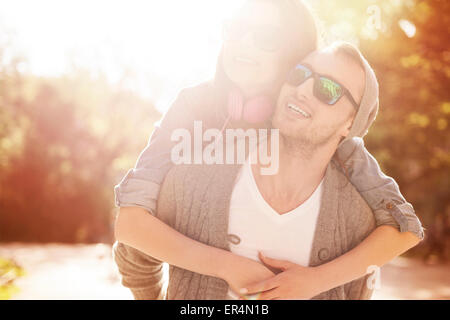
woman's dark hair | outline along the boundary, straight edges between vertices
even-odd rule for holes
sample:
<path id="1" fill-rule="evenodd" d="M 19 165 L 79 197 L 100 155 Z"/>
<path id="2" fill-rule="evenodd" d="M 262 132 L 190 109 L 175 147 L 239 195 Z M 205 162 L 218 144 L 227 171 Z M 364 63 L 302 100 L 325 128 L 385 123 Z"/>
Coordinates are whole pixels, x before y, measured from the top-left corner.
<path id="1" fill-rule="evenodd" d="M 319 44 L 319 34 L 316 20 L 309 6 L 301 0 L 247 0 L 247 2 L 268 2 L 279 8 L 283 23 L 285 24 L 283 29 L 288 33 L 290 48 L 286 55 L 286 72 L 297 63 L 299 62 L 309 54 L 317 49 Z M 227 77 L 223 67 L 222 61 L 223 47 L 217 62 L 214 83 L 218 100 L 225 104 L 228 92 L 234 85 L 231 80 Z M 270 92 L 264 93 L 275 100 L 285 80 L 284 76 L 281 72 L 281 77 L 273 85 Z"/>

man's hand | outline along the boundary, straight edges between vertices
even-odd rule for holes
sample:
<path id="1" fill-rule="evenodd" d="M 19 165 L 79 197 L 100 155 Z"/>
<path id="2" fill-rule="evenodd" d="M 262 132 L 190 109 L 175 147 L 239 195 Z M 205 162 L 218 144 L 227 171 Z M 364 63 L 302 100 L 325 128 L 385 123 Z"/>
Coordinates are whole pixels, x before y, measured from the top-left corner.
<path id="1" fill-rule="evenodd" d="M 233 292 L 240 296 L 239 289 L 247 285 L 271 278 L 276 274 L 260 262 L 226 251 L 225 252 L 226 256 L 222 259 L 223 263 L 223 267 L 219 272 L 219 277 L 225 280 L 228 284 Z"/>
<path id="2" fill-rule="evenodd" d="M 260 260 L 267 265 L 283 271 L 268 279 L 254 283 L 243 288 L 238 292 L 245 297 L 252 294 L 261 293 L 257 296 L 259 300 L 292 300 L 309 299 L 322 292 L 328 290 L 321 279 L 318 269 L 313 267 L 304 267 L 288 261 L 273 259 L 265 256 L 259 251 Z"/>

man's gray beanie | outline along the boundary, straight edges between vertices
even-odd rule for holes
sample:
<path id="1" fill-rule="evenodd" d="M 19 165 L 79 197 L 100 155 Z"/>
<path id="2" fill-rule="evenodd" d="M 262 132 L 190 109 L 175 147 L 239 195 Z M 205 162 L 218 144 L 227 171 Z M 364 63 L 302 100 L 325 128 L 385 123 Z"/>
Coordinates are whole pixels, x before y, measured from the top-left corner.
<path id="1" fill-rule="evenodd" d="M 339 42 L 329 47 L 337 49 L 342 48 L 351 50 L 353 53 L 358 54 L 357 60 L 358 59 L 363 67 L 365 74 L 365 87 L 361 102 L 354 119 L 349 133 L 345 139 L 340 143 L 338 149 L 340 153 L 348 153 L 343 150 L 339 150 L 340 149 L 346 149 L 342 145 L 347 145 L 351 144 L 345 142 L 351 140 L 355 137 L 363 138 L 367 133 L 370 126 L 371 126 L 377 115 L 379 107 L 379 87 L 377 78 L 374 71 L 368 62 L 358 49 L 354 45 L 344 42 Z"/>

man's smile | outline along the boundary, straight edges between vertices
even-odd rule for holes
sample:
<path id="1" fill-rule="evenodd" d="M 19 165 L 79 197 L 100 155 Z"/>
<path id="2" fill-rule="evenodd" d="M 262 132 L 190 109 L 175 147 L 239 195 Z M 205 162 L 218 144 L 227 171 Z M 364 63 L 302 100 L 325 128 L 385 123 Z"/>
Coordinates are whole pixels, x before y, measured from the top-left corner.
<path id="1" fill-rule="evenodd" d="M 312 114 L 308 107 L 307 107 L 305 103 L 303 103 L 298 100 L 290 98 L 285 104 L 285 109 L 290 116 L 293 116 L 298 119 L 308 119 L 312 117 Z"/>

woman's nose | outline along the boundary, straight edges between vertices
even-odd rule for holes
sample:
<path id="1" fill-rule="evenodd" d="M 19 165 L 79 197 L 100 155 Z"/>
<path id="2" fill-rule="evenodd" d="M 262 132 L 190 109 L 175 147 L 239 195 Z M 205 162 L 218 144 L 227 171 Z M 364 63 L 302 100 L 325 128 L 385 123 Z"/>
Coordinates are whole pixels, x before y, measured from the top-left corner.
<path id="1" fill-rule="evenodd" d="M 247 48 L 252 46 L 253 44 L 253 36 L 252 31 L 248 31 L 243 35 L 242 36 L 241 40 L 240 38 L 240 43 L 242 46 Z"/>

